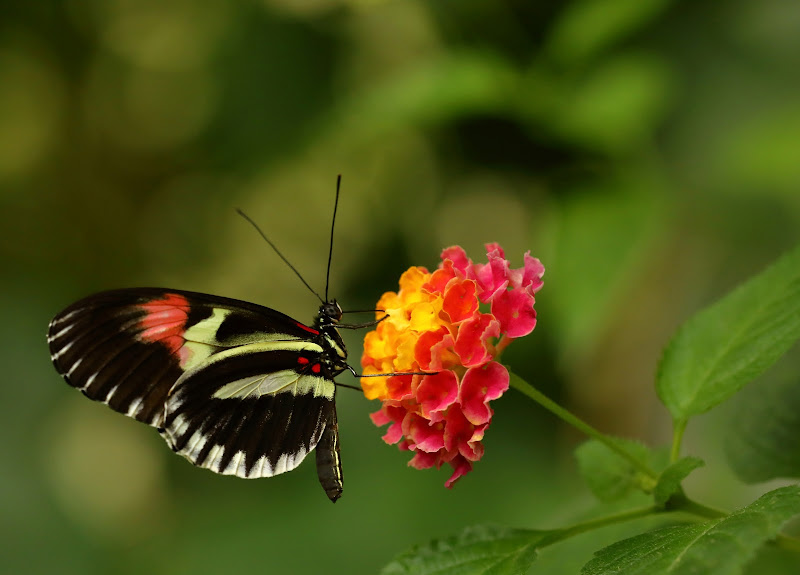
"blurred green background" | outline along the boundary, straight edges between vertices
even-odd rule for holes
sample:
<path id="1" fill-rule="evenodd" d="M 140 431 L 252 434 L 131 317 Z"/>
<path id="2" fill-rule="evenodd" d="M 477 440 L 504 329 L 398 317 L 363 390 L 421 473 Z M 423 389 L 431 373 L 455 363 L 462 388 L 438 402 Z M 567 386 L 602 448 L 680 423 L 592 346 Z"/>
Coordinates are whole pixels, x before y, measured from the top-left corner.
<path id="1" fill-rule="evenodd" d="M 529 248 L 547 267 L 536 332 L 511 346 L 505 358 L 512 369 L 605 431 L 662 445 L 670 440 L 670 423 L 652 388 L 659 350 L 682 320 L 767 264 L 800 239 L 800 6 L 794 0 L 669 2 L 665 0 L 482 1 L 212 0 L 38 0 L 0 3 L 0 338 L 0 426 L 0 570 L 4 573 L 372 573 L 407 546 L 481 522 L 550 529 L 599 511 L 576 473 L 571 451 L 580 438 L 513 390 L 498 401 L 483 460 L 449 492 L 442 485 L 450 472 L 407 469 L 408 455 L 384 444 L 367 415 L 378 406 L 344 389 L 338 399 L 345 480 L 344 497 L 332 506 L 318 485 L 313 460 L 281 477 L 254 482 L 215 476 L 173 456 L 155 432 L 87 400 L 63 383 L 51 366 L 44 335 L 49 319 L 68 303 L 97 290 L 133 286 L 168 286 L 255 301 L 311 322 L 318 303 L 233 209 L 240 206 L 264 228 L 311 284 L 322 290 L 336 174 L 344 174 L 330 290 L 347 309 L 370 308 L 409 265 L 436 266 L 441 248 L 457 243 L 481 260 L 483 242 L 500 241 L 515 266 Z M 731 409 L 726 406 L 689 425 L 686 450 L 709 460 L 686 484 L 690 496 L 728 509 L 746 503 L 768 487 L 742 485 L 726 467 L 724 449 Z M 576 573 L 593 551 L 641 524 L 575 539 L 544 551 L 536 573 Z M 793 560 L 767 550 L 753 572 L 792 570 Z M 798 374 L 797 349 L 755 386 L 769 386 L 775 373 Z M 360 334 L 347 334 L 354 366 L 360 358 Z"/>

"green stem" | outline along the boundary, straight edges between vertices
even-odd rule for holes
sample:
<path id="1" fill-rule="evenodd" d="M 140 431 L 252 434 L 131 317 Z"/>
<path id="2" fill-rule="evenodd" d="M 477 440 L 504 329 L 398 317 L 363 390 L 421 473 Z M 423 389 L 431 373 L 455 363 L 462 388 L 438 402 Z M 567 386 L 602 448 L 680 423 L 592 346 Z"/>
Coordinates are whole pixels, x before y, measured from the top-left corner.
<path id="1" fill-rule="evenodd" d="M 537 547 L 545 547 L 559 542 L 574 536 L 596 529 L 619 523 L 623 523 L 629 521 L 661 513 L 665 513 L 665 511 L 656 507 L 651 506 L 643 508 L 640 508 L 583 522 L 569 527 L 557 530 L 545 538 Z"/>
<path id="2" fill-rule="evenodd" d="M 688 513 L 703 518 L 713 520 L 728 516 L 728 513 L 702 504 L 694 501 L 682 495 L 678 503 L 671 506 L 672 510 Z"/>
<path id="3" fill-rule="evenodd" d="M 495 361 L 499 361 L 500 358 L 504 350 L 513 342 L 515 338 L 510 338 L 505 335 L 503 335 L 500 339 L 495 346 Z"/>
<path id="4" fill-rule="evenodd" d="M 550 399 L 517 375 L 510 372 L 510 385 L 533 400 L 565 422 L 591 437 L 599 441 L 629 462 L 644 475 L 653 480 L 657 480 L 657 474 L 644 463 L 640 461 L 619 445 L 610 437 L 600 432 L 571 413 Z"/>
<path id="5" fill-rule="evenodd" d="M 670 454 L 670 462 L 673 463 L 679 459 L 680 455 L 680 450 L 682 439 L 687 423 L 686 419 L 674 420 L 673 439 Z"/>

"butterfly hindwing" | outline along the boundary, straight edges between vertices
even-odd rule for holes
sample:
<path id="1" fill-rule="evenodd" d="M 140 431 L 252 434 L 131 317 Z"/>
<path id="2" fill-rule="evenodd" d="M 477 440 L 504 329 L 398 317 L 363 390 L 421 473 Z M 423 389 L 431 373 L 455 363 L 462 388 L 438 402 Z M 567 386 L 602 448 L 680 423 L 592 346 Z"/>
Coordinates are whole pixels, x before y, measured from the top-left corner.
<path id="1" fill-rule="evenodd" d="M 312 341 L 251 343 L 221 352 L 184 374 L 175 385 L 167 401 L 162 434 L 173 449 L 196 465 L 208 468 L 218 473 L 249 477 L 272 476 L 295 468 L 310 451 L 316 447 L 327 426 L 329 413 L 334 403 L 335 385 L 320 362 L 323 349 Z"/>
<path id="2" fill-rule="evenodd" d="M 319 479 L 332 501 L 341 494 L 341 468 L 339 459 L 333 377 L 346 367 L 344 345 L 332 325 L 319 331 L 274 310 L 242 301 L 192 292 L 155 288 L 106 291 L 81 300 L 57 315 L 49 325 L 48 338 L 52 359 L 60 375 L 90 398 L 108 404 L 112 409 L 158 428 L 171 447 L 196 465 L 221 473 L 247 477 L 272 476 L 295 468 L 320 442 L 317 459 Z"/>

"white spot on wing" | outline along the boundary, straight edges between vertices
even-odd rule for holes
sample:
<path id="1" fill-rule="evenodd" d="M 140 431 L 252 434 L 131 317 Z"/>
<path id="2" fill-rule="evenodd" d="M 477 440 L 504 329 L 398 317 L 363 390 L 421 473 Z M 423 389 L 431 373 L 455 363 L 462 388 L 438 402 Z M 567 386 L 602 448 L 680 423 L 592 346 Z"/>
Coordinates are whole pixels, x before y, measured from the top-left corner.
<path id="1" fill-rule="evenodd" d="M 103 399 L 103 403 L 108 404 L 118 388 L 118 385 L 116 385 L 108 392 L 104 400 Z"/>
<path id="2" fill-rule="evenodd" d="M 48 342 L 51 342 L 61 337 L 74 328 L 76 324 L 70 324 L 51 336 L 48 336 Z M 53 327 L 53 324 L 50 325 Z"/>
<path id="3" fill-rule="evenodd" d="M 283 473 L 289 470 L 288 464 L 289 462 L 289 454 L 282 454 L 276 463 L 275 467 L 273 471 L 275 475 Z"/>
<path id="4" fill-rule="evenodd" d="M 274 467 L 270 465 L 269 461 L 266 456 L 262 456 L 253 467 L 248 477 L 254 478 L 263 477 L 270 477 L 293 470 L 301 463 L 308 453 L 305 449 L 302 448 L 298 451 L 291 454 L 285 453 L 280 456 Z"/>
<path id="5" fill-rule="evenodd" d="M 180 407 L 183 402 L 180 396 L 179 392 L 169 396 L 166 402 L 165 407 L 168 412 L 175 412 Z"/>
<path id="6" fill-rule="evenodd" d="M 186 433 L 189 427 L 189 421 L 182 416 L 183 415 L 179 415 L 174 419 L 170 433 L 176 437 L 181 436 Z"/>
<path id="7" fill-rule="evenodd" d="M 127 416 L 136 418 L 135 417 L 140 410 L 142 405 L 143 399 L 144 398 L 140 397 L 132 400 L 126 413 Z"/>
<path id="8" fill-rule="evenodd" d="M 262 456 L 257 460 L 252 469 L 248 477 L 253 478 L 264 477 L 268 477 L 273 475 L 271 468 L 266 456 Z"/>
<path id="9" fill-rule="evenodd" d="M 298 451 L 292 454 L 286 454 L 281 458 L 285 457 L 285 470 L 288 471 L 295 469 L 303 460 L 307 456 L 308 451 L 301 447 Z"/>
<path id="10" fill-rule="evenodd" d="M 223 473 L 227 475 L 234 475 L 245 478 L 247 477 L 245 462 L 245 451 L 237 451 L 234 455 Z"/>
<path id="11" fill-rule="evenodd" d="M 197 462 L 197 459 L 207 440 L 207 437 L 197 430 L 192 436 L 186 446 L 181 452 L 186 457 L 193 462 Z"/>
<path id="12" fill-rule="evenodd" d="M 220 467 L 221 459 L 223 456 L 225 448 L 224 445 L 217 444 L 212 447 L 203 465 L 215 472 L 220 473 Z"/>
<path id="13" fill-rule="evenodd" d="M 76 309 L 60 317 L 55 318 L 51 321 L 50 326 L 52 327 L 59 324 L 64 322 L 83 310 Z"/>
<path id="14" fill-rule="evenodd" d="M 54 361 L 58 359 L 64 354 L 74 345 L 75 341 L 71 341 L 66 345 L 62 348 L 56 352 L 52 354 L 51 358 Z"/>
<path id="15" fill-rule="evenodd" d="M 149 425 L 150 425 L 157 428 L 161 428 L 163 423 L 164 414 L 163 413 L 157 413 L 149 423 Z M 167 442 L 171 445 L 172 445 L 169 441 Z"/>
<path id="16" fill-rule="evenodd" d="M 86 383 L 81 389 L 82 390 L 87 390 L 92 384 L 97 376 L 99 372 L 96 372 L 89 377 Z"/>
<path id="17" fill-rule="evenodd" d="M 66 375 L 67 377 L 71 377 L 72 375 L 82 362 L 83 358 L 79 358 L 72 366 L 68 371 Z"/>

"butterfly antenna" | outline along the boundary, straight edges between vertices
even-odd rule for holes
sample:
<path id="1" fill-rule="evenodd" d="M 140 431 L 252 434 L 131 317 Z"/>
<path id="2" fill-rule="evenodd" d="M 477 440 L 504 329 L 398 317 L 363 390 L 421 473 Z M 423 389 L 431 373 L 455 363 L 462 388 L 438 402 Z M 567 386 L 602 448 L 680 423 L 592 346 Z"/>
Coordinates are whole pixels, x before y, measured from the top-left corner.
<path id="1" fill-rule="evenodd" d="M 299 272 L 280 251 L 276 246 L 266 235 L 256 223 L 246 214 L 240 209 L 236 207 L 236 212 L 254 227 L 261 236 L 271 247 L 275 252 L 299 278 L 306 287 L 324 304 L 327 300 L 327 286 L 326 289 L 326 300 L 322 300 L 320 296 L 306 281 Z M 338 190 L 337 192 L 337 199 L 338 197 Z"/>
<path id="2" fill-rule="evenodd" d="M 340 185 L 342 177 L 340 173 L 337 178 L 335 201 L 331 230 L 329 248 L 329 254 L 327 267 L 325 295 L 325 302 L 328 302 L 328 291 L 332 257 L 334 234 L 335 222 L 338 205 L 340 189 Z"/>

